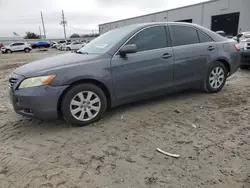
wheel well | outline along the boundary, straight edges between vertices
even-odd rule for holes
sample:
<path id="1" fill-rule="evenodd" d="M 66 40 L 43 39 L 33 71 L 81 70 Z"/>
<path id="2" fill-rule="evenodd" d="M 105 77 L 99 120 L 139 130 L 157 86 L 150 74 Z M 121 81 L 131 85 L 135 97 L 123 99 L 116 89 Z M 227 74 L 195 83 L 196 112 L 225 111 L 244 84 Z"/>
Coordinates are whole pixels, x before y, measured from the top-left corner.
<path id="1" fill-rule="evenodd" d="M 220 60 L 216 60 L 224 64 L 224 65 L 227 70 L 229 74 L 231 70 L 230 67 L 229 63 L 225 60 L 221 59 L 218 59 Z"/>
<path id="2" fill-rule="evenodd" d="M 74 82 L 71 84 L 70 85 L 67 89 L 65 89 L 59 98 L 57 108 L 58 112 L 60 112 L 61 107 L 61 103 L 63 98 L 68 91 L 73 87 L 77 85 L 81 84 L 85 83 L 84 84 L 88 83 L 93 84 L 97 86 L 102 89 L 107 99 L 108 109 L 111 105 L 111 97 L 110 93 L 108 89 L 103 83 L 93 79 L 85 79 L 81 80 Z"/>

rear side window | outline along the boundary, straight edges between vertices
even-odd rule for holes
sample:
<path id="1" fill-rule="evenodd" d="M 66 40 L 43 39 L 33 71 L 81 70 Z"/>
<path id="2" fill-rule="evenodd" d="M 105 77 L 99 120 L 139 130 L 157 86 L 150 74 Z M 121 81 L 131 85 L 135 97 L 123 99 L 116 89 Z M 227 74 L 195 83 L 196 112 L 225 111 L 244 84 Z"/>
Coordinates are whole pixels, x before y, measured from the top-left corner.
<path id="1" fill-rule="evenodd" d="M 24 45 L 24 43 L 16 43 L 15 47 L 16 46 Z"/>
<path id="2" fill-rule="evenodd" d="M 147 28 L 141 31 L 132 38 L 127 44 L 136 44 L 138 52 L 143 51 L 153 50 L 156 49 L 165 48 L 168 46 L 167 42 L 167 38 L 165 26 L 157 26 L 153 27 Z"/>
<path id="3" fill-rule="evenodd" d="M 209 42 L 213 42 L 213 40 L 207 35 L 200 31 L 198 31 L 200 42 L 201 43 Z"/>
<path id="4" fill-rule="evenodd" d="M 171 25 L 170 28 L 172 33 L 173 41 L 173 46 L 178 46 L 194 44 L 199 43 L 199 39 L 198 37 L 197 30 L 191 27 L 185 26 Z"/>

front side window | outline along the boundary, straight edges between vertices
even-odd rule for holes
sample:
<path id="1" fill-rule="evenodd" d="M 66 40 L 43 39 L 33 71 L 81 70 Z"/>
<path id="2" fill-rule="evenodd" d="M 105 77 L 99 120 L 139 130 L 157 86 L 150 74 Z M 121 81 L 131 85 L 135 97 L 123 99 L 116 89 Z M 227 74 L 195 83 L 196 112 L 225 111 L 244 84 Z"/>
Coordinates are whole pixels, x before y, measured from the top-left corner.
<path id="1" fill-rule="evenodd" d="M 199 40 L 197 30 L 191 27 L 186 26 L 172 25 L 170 27 L 172 34 L 173 46 L 178 46 L 194 44 L 199 43 Z"/>
<path id="2" fill-rule="evenodd" d="M 141 31 L 132 38 L 131 38 L 127 44 L 134 44 L 137 46 L 137 50 L 138 52 L 143 51 L 153 50 L 156 49 L 165 48 L 168 46 L 167 42 L 167 38 L 166 33 L 165 26 L 155 26 L 157 27 L 152 27 L 145 29 Z"/>
<path id="3" fill-rule="evenodd" d="M 20 44 L 18 43 L 14 43 L 9 46 L 18 46 Z"/>

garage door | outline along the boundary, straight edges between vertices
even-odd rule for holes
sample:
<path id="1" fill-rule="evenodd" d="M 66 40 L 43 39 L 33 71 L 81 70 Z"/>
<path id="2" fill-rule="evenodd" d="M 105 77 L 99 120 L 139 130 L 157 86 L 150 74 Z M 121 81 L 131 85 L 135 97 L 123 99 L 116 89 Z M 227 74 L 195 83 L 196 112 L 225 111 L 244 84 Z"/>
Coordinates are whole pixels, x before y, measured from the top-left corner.
<path id="1" fill-rule="evenodd" d="M 212 19 L 211 30 L 216 31 L 223 31 L 225 32 L 227 36 L 233 36 L 237 35 L 238 31 L 239 19 L 240 14 L 238 11 L 237 13 L 233 13 L 221 15 L 212 16 Z"/>

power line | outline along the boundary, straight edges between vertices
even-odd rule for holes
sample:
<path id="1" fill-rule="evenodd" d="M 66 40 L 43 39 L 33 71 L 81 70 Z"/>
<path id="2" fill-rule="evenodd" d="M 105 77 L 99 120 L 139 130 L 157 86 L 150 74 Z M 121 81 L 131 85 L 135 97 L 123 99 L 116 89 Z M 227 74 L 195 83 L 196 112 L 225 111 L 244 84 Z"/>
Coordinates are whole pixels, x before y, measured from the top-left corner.
<path id="1" fill-rule="evenodd" d="M 39 29 L 40 39 L 42 39 L 41 29 L 39 25 Z"/>
<path id="2" fill-rule="evenodd" d="M 42 11 L 41 13 L 42 25 L 43 25 L 44 37 L 46 40 L 46 34 L 44 22 L 43 17 Z"/>
<path id="3" fill-rule="evenodd" d="M 64 30 L 64 36 L 65 40 L 67 40 L 66 33 L 66 27 L 67 21 L 65 19 L 64 12 L 62 9 L 62 22 L 61 20 L 60 25 L 62 25 Z"/>

